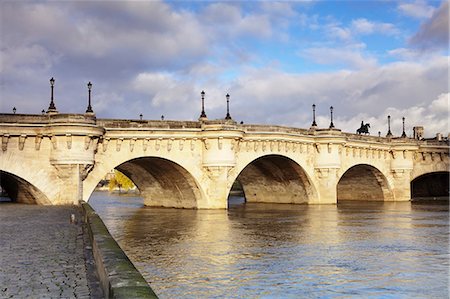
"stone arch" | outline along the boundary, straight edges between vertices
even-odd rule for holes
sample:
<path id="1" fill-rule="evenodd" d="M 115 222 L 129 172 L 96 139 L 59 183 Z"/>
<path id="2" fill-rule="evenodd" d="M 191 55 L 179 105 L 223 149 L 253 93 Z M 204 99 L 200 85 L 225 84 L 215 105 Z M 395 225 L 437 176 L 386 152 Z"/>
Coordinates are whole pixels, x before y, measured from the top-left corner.
<path id="1" fill-rule="evenodd" d="M 347 169 L 340 178 L 337 185 L 337 201 L 344 200 L 357 200 L 380 201 L 391 201 L 394 199 L 393 194 L 385 175 L 377 168 L 368 164 L 357 164 Z"/>
<path id="2" fill-rule="evenodd" d="M 1 187 L 8 195 L 13 202 L 32 204 L 45 205 L 50 205 L 51 203 L 45 194 L 35 186 L 26 180 L 16 175 L 9 172 L 4 171 L 0 171 L 0 183 Z"/>
<path id="3" fill-rule="evenodd" d="M 414 178 L 411 182 L 411 199 L 426 198 L 444 198 L 448 199 L 450 194 L 449 187 L 450 184 L 449 171 L 439 171 L 437 172 L 432 172 L 423 174 Z"/>
<path id="4" fill-rule="evenodd" d="M 242 186 L 246 201 L 251 202 L 289 203 L 309 203 L 313 197 L 318 195 L 313 185 L 306 172 L 298 163 L 291 159 L 281 155 L 271 154 L 256 158 L 246 165 L 239 173 L 236 178 Z"/>
<path id="5" fill-rule="evenodd" d="M 114 167 L 132 180 L 139 190 L 145 205 L 150 206 L 185 208 L 198 208 L 198 202 L 202 198 L 200 189 L 197 182 L 191 174 L 182 166 L 168 159 L 157 157 L 142 157 L 129 160 Z"/>

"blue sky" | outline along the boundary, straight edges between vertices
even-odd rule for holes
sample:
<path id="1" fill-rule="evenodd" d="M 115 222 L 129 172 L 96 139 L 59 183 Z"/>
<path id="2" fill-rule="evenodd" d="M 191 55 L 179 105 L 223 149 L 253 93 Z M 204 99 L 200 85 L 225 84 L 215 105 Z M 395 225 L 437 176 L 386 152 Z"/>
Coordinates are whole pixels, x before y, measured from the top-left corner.
<path id="1" fill-rule="evenodd" d="M 311 104 L 316 103 L 319 127 L 327 127 L 329 123 L 329 106 L 335 106 L 335 125 L 345 131 L 355 131 L 363 120 L 372 124 L 371 134 L 386 133 L 386 116 L 392 115 L 394 134 L 401 135 L 401 117 L 406 116 L 407 133 L 412 135 L 412 125 L 423 125 L 427 136 L 449 132 L 449 81 L 448 1 L 408 1 L 233 1 L 217 2 L 207 1 L 1 1 L 1 96 L 0 111 L 9 113 L 14 106 L 19 113 L 38 113 L 49 106 L 49 77 L 56 77 L 55 96 L 57 109 L 63 113 L 83 113 L 87 103 L 87 81 L 93 82 L 93 109 L 100 118 L 138 118 L 141 113 L 148 119 L 159 119 L 162 114 L 167 119 L 196 120 L 200 113 L 200 91 L 206 91 L 206 112 L 210 119 L 224 118 L 226 111 L 225 93 L 231 95 L 231 115 L 237 121 L 307 127 L 311 125 Z"/>

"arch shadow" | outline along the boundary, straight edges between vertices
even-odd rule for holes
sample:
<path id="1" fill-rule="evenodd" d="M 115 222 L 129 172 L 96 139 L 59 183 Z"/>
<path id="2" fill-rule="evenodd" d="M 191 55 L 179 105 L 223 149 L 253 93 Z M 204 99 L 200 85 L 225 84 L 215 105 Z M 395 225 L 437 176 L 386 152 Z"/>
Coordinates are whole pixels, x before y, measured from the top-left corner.
<path id="1" fill-rule="evenodd" d="M 394 197 L 391 189 L 386 178 L 382 172 L 375 167 L 367 164 L 359 164 L 351 167 L 342 175 L 337 185 L 337 201 L 355 200 L 374 201 L 392 201 Z"/>
<path id="2" fill-rule="evenodd" d="M 450 190 L 449 192 L 450 178 L 450 172 L 442 171 L 437 172 L 427 173 L 417 177 L 411 181 L 411 199 L 436 199 L 436 198 L 449 200 Z"/>
<path id="3" fill-rule="evenodd" d="M 1 188 L 5 191 L 12 202 L 31 204 L 46 205 L 50 205 L 51 203 L 49 199 L 45 196 L 43 192 L 26 180 L 18 176 L 8 172 L 4 171 L 0 171 L 0 182 Z"/>
<path id="4" fill-rule="evenodd" d="M 140 157 L 125 162 L 115 167 L 119 171 L 129 178 L 137 187 L 146 206 L 163 207 L 186 208 L 193 209 L 198 208 L 198 202 L 202 198 L 200 189 L 195 179 L 185 168 L 174 162 L 163 158 L 155 157 Z"/>
<path id="5" fill-rule="evenodd" d="M 239 174 L 236 179 L 242 187 L 246 202 L 283 203 L 299 204 L 310 202 L 311 198 L 317 194 L 312 183 L 304 169 L 297 163 L 293 160 L 284 156 L 278 155 L 265 155 L 254 160 L 247 164 Z"/>

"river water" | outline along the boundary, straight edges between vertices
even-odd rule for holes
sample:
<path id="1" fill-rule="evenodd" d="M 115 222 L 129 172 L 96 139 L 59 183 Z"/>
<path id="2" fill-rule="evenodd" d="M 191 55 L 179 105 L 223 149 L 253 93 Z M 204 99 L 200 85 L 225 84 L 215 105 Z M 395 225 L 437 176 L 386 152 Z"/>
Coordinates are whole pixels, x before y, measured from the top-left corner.
<path id="1" fill-rule="evenodd" d="M 95 192 L 89 202 L 99 214 L 114 237 L 155 291 L 162 298 L 381 298 L 449 298 L 449 211 L 448 202 L 409 203 L 350 202 L 331 205 L 243 204 L 241 198 L 230 198 L 230 210 L 190 210 L 144 207 L 139 197 L 111 195 L 105 192 Z"/>

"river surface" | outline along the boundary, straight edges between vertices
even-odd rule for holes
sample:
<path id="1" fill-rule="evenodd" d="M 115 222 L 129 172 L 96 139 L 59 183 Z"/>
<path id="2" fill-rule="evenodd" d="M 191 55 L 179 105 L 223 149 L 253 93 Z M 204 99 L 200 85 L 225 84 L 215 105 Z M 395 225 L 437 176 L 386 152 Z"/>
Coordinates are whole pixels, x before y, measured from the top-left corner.
<path id="1" fill-rule="evenodd" d="M 190 210 L 144 207 L 139 197 L 111 195 L 106 192 L 95 192 L 89 202 L 99 214 L 114 237 L 155 291 L 162 298 L 392 298 L 449 298 L 449 212 L 448 203 L 398 203 L 350 202 L 331 205 L 243 204 L 241 198 L 231 198 L 229 210 Z"/>

